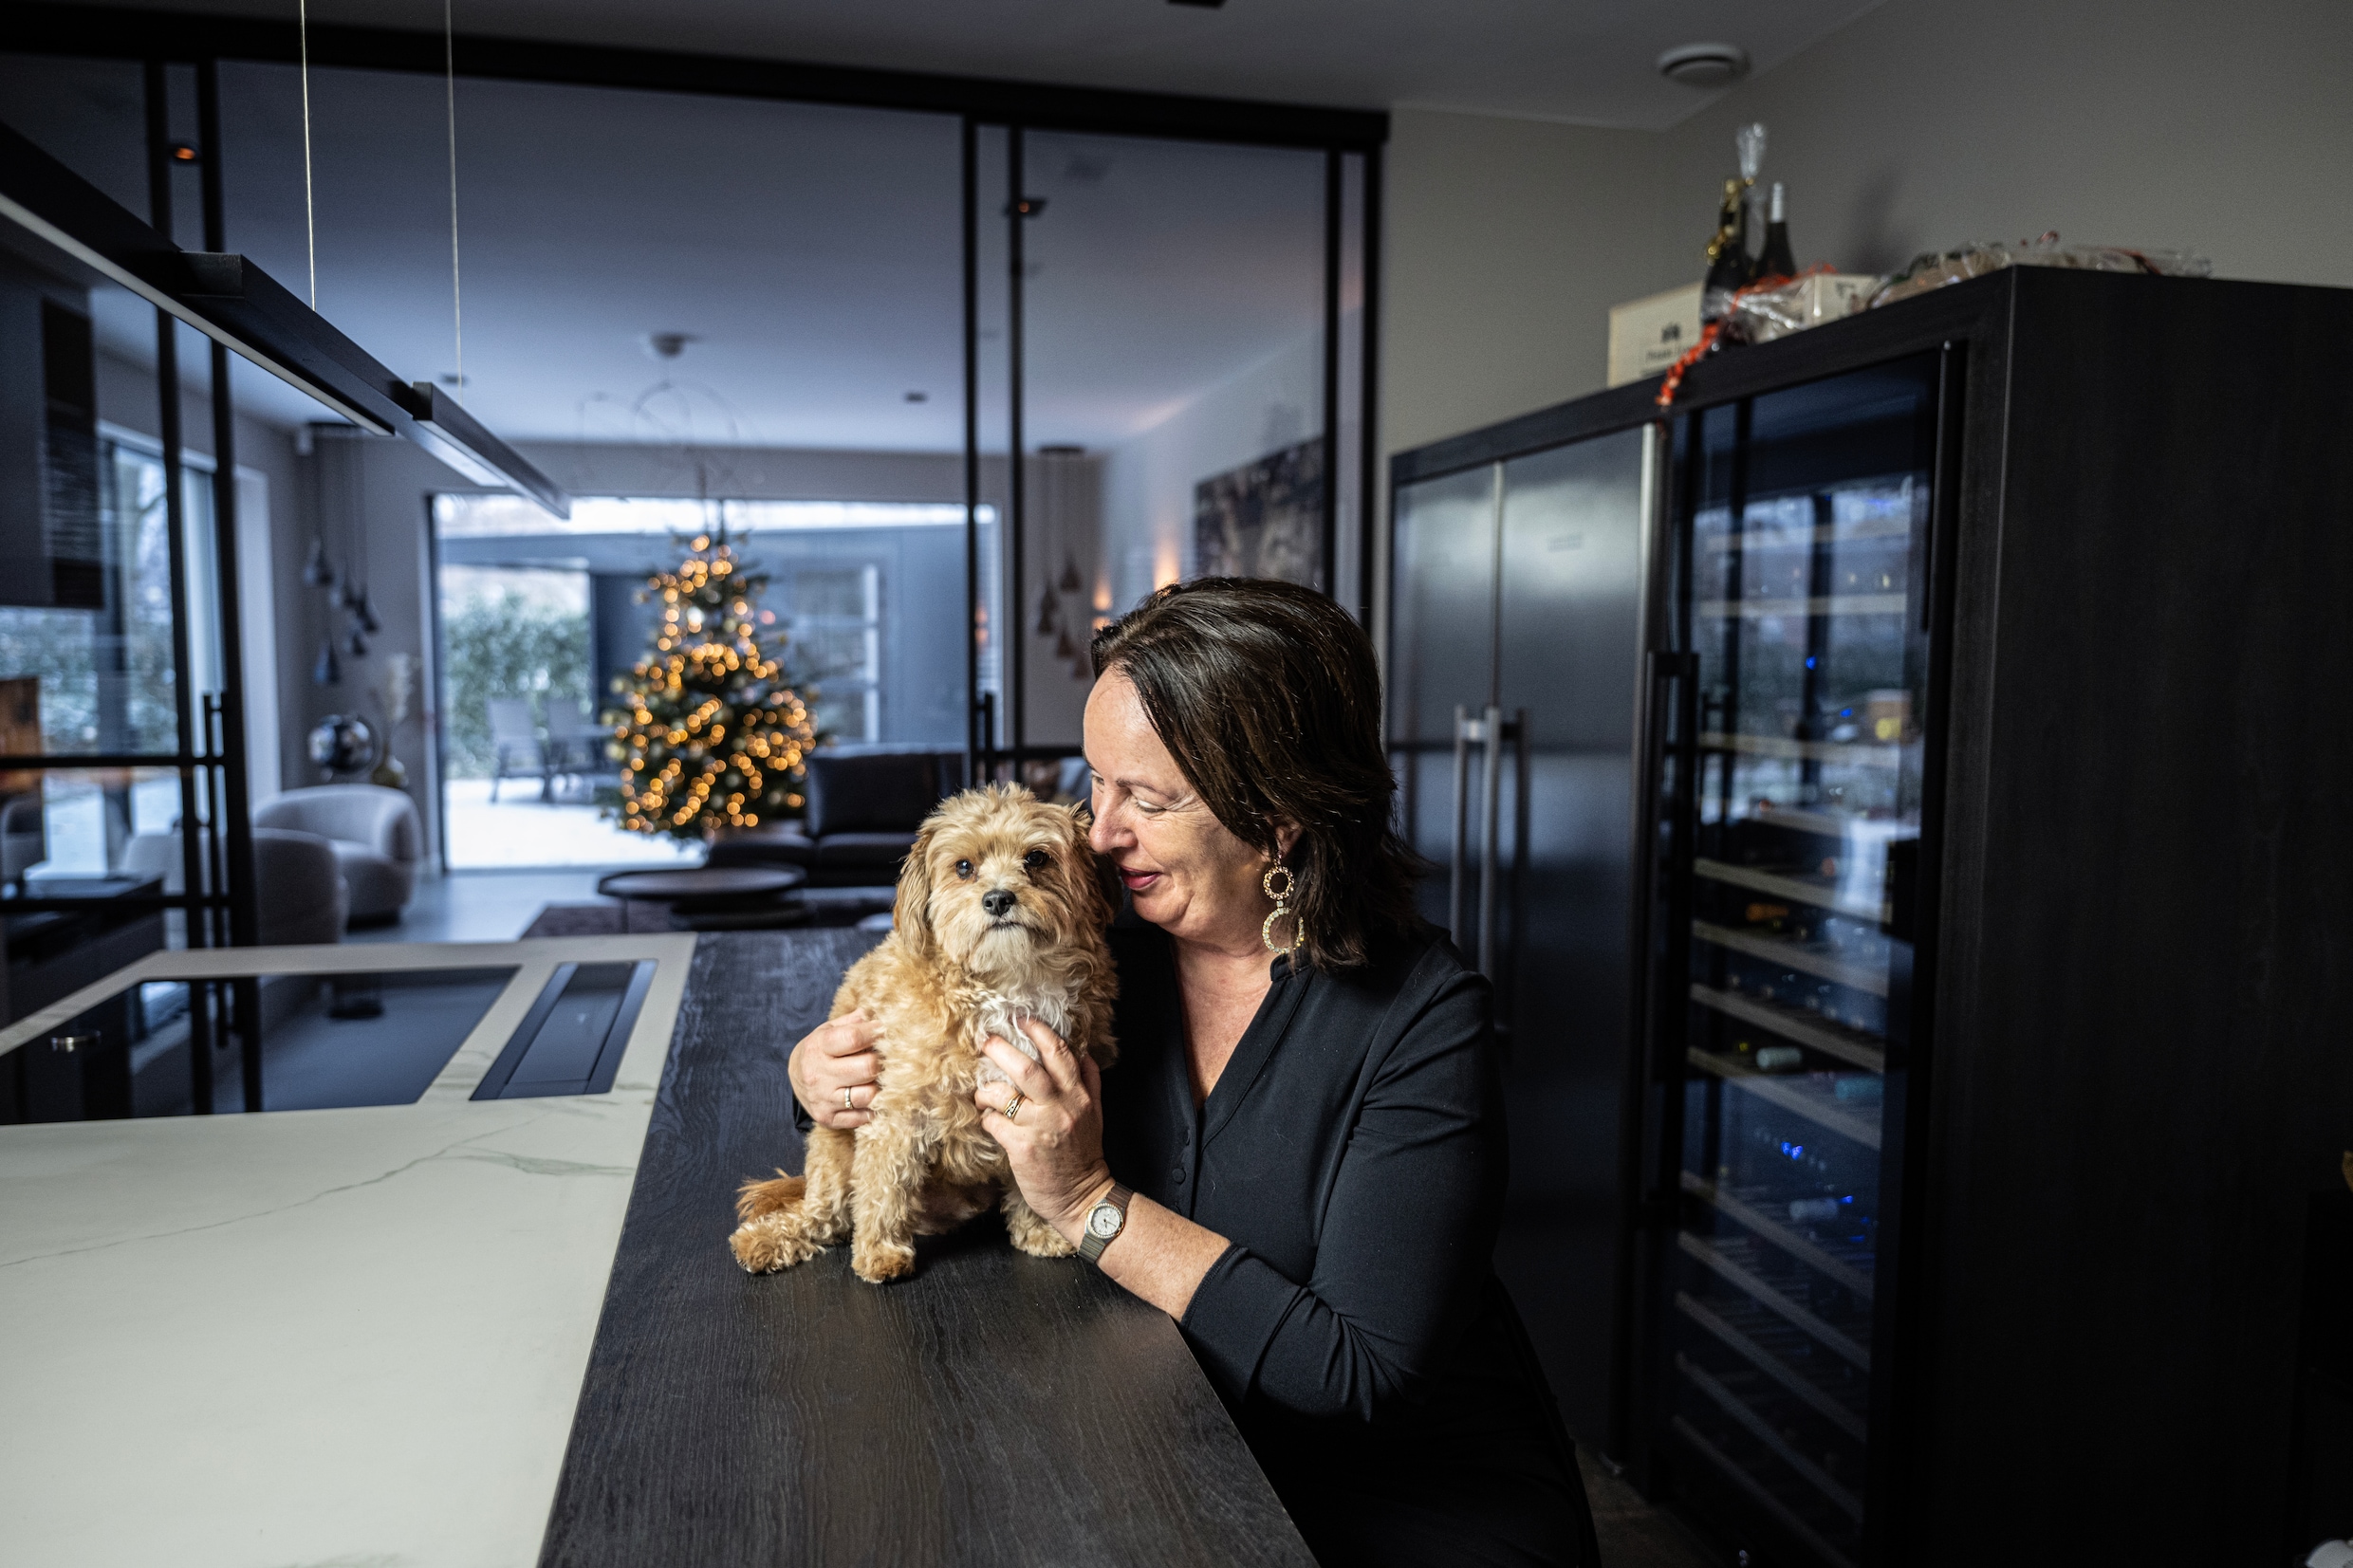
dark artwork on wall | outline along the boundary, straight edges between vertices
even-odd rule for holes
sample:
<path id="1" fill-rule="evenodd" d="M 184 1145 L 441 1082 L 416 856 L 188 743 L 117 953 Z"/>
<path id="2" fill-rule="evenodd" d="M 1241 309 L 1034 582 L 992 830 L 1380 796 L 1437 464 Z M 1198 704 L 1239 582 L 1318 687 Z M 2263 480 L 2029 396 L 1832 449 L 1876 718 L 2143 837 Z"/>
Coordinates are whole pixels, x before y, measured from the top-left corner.
<path id="1" fill-rule="evenodd" d="M 1197 575 L 1269 578 L 1324 589 L 1326 576 L 1323 553 L 1324 442 L 1312 438 L 1195 485 L 1195 569 Z"/>

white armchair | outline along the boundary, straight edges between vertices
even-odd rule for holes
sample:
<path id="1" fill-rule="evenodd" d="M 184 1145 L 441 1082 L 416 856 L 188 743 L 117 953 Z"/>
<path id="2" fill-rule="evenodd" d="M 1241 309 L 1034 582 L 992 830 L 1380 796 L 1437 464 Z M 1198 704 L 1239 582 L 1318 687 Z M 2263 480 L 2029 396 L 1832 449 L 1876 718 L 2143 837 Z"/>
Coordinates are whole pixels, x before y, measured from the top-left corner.
<path id="1" fill-rule="evenodd" d="M 317 835 L 330 842 L 349 890 L 349 920 L 355 924 L 397 920 L 413 894 L 421 852 L 421 828 L 414 803 L 404 792 L 368 784 L 322 785 L 287 791 L 254 809 L 252 819 L 256 829 L 278 829 Z"/>

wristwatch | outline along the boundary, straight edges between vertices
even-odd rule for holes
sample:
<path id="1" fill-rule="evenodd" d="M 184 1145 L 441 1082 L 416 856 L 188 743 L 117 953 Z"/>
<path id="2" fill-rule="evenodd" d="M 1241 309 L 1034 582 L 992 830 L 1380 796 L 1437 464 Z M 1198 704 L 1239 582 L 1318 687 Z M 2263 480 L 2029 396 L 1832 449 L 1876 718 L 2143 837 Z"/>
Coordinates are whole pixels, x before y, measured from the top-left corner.
<path id="1" fill-rule="evenodd" d="M 1080 1254 L 1087 1263 L 1099 1264 L 1102 1253 L 1122 1231 L 1129 1203 L 1133 1195 L 1132 1190 L 1124 1185 L 1115 1183 L 1105 1197 L 1090 1208 L 1084 1218 L 1084 1232 L 1079 1247 Z"/>

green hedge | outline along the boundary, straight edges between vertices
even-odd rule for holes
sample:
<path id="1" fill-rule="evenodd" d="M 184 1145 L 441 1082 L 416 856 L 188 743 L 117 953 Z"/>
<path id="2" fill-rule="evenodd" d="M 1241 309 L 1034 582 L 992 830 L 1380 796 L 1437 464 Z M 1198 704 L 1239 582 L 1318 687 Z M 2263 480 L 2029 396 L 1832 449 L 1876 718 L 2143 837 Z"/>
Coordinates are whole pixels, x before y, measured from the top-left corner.
<path id="1" fill-rule="evenodd" d="M 525 697 L 544 725 L 547 702 L 571 703 L 576 709 L 590 702 L 590 630 L 586 615 L 548 612 L 510 589 L 497 600 L 474 600 L 444 615 L 444 725 L 448 747 L 446 770 L 453 777 L 490 777 L 495 769 L 488 704 L 493 698 Z"/>

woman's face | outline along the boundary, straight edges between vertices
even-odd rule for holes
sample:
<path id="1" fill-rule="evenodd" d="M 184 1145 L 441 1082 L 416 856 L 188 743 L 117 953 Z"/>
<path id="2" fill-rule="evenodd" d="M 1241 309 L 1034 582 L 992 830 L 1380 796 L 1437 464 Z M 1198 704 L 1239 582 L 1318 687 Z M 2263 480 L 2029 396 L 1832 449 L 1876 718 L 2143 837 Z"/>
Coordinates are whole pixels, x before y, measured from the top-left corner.
<path id="1" fill-rule="evenodd" d="M 1086 704 L 1084 749 L 1093 775 L 1091 845 L 1115 865 L 1141 917 L 1167 930 L 1179 940 L 1235 950 L 1259 948 L 1261 921 L 1269 907 L 1260 886 L 1268 859 L 1226 828 L 1203 802 L 1157 734 L 1132 682 L 1116 666 L 1097 681 Z M 1288 848 L 1290 836 L 1286 830 L 1279 840 Z"/>

